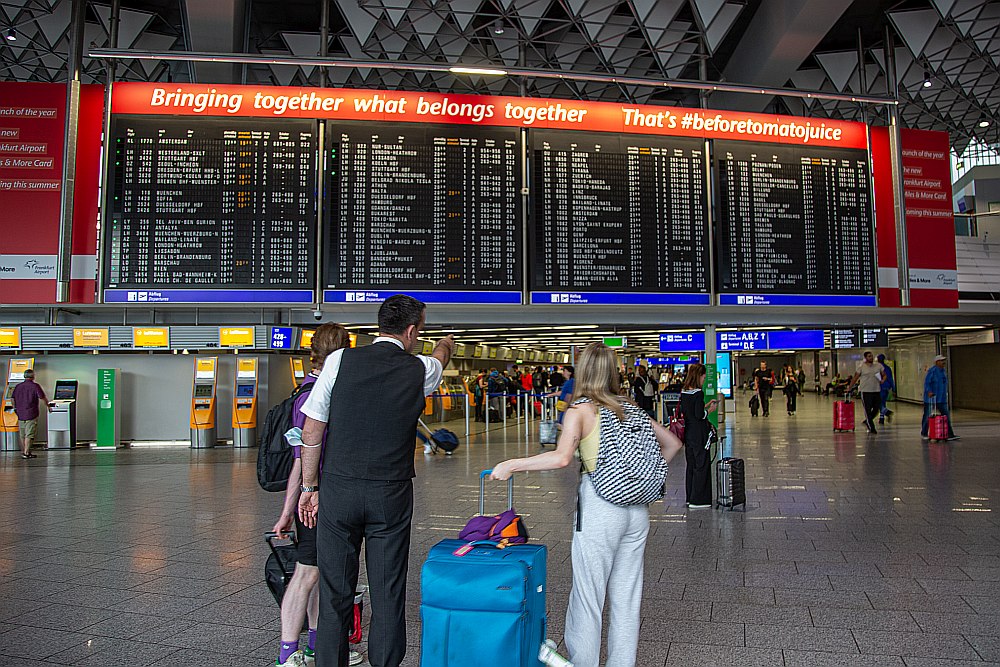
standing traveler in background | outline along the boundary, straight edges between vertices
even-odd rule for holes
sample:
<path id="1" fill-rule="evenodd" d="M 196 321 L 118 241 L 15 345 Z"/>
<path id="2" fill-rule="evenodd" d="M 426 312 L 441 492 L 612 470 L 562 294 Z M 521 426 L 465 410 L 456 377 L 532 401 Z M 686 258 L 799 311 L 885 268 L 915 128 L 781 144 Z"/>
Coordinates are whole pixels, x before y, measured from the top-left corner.
<path id="1" fill-rule="evenodd" d="M 891 392 L 896 390 L 893 373 L 888 364 L 886 364 L 886 358 L 884 354 L 879 354 L 877 358 L 878 362 L 883 366 L 883 379 L 880 388 L 880 393 L 881 401 L 879 423 L 880 425 L 885 423 L 885 418 L 892 415 L 893 411 L 888 408 L 888 399 Z"/>
<path id="2" fill-rule="evenodd" d="M 864 360 L 859 366 L 855 374 L 848 384 L 847 393 L 848 397 L 854 385 L 859 385 L 865 417 L 864 422 L 866 428 L 869 433 L 877 433 L 873 419 L 879 411 L 881 403 L 881 384 L 883 380 L 883 366 L 879 363 L 875 362 L 873 352 L 867 351 L 863 354 Z"/>
<path id="3" fill-rule="evenodd" d="M 753 375 L 754 389 L 759 399 L 761 408 L 763 413 L 763 417 L 769 417 L 769 402 L 776 382 L 773 370 L 768 369 L 766 361 L 761 361 L 759 369 L 755 371 Z"/>
<path id="4" fill-rule="evenodd" d="M 796 377 L 798 386 L 799 395 L 802 396 L 805 385 L 806 379 L 806 375 L 801 365 L 798 369 Z"/>
<path id="5" fill-rule="evenodd" d="M 935 412 L 942 414 L 948 418 L 948 440 L 956 440 L 960 437 L 955 435 L 948 405 L 948 382 L 945 370 L 946 357 L 939 355 L 934 358 L 934 364 L 929 368 L 925 377 L 924 390 L 924 409 L 921 430 L 921 438 L 928 439 L 928 419 Z"/>
<path id="6" fill-rule="evenodd" d="M 473 395 L 475 402 L 475 421 L 480 422 L 485 421 L 485 411 L 484 413 L 486 386 L 486 372 L 480 371 L 475 378 L 473 382 Z"/>
<path id="7" fill-rule="evenodd" d="M 665 476 L 665 464 L 682 448 L 682 443 L 669 431 L 618 394 L 618 375 L 615 352 L 600 342 L 586 346 L 578 358 L 580 372 L 576 394 L 579 398 L 569 410 L 555 450 L 528 458 L 511 459 L 495 465 L 492 474 L 493 479 L 506 480 L 515 472 L 560 469 L 571 464 L 578 449 L 583 473 L 579 486 L 577 529 L 573 534 L 571 551 L 573 580 L 565 626 L 565 640 L 570 659 L 576 667 L 598 667 L 601 651 L 603 609 L 607 598 L 610 621 L 606 667 L 635 667 L 641 615 L 645 547 L 649 529 L 649 505 L 618 505 L 598 495 L 594 474 L 598 473 L 598 461 L 610 460 L 598 454 L 609 446 L 647 463 L 650 453 Z M 504 664 L 494 656 L 487 660 L 473 656 L 467 664 Z M 621 485 L 628 485 L 628 479 L 621 479 Z"/>
<path id="8" fill-rule="evenodd" d="M 329 356 L 302 410 L 307 416 L 302 437 L 303 488 L 299 503 L 300 518 L 307 527 L 316 526 L 320 575 L 320 611 L 316 657 L 318 667 L 344 667 L 348 665 L 349 635 L 353 622 L 353 602 L 359 575 L 360 550 L 364 541 L 372 613 L 368 656 L 371 667 L 399 667 L 405 656 L 407 643 L 405 605 L 413 503 L 414 449 L 417 421 L 423 411 L 426 397 L 437 390 L 455 345 L 451 335 L 437 342 L 431 357 L 412 355 L 425 322 L 425 304 L 406 295 L 394 295 L 384 302 L 378 312 L 379 337 L 369 346 L 339 350 Z M 321 487 L 319 473 L 320 446 L 328 422 L 331 426 L 326 442 Z"/>
<path id="9" fill-rule="evenodd" d="M 787 370 L 784 383 L 783 392 L 786 398 L 786 410 L 789 417 L 795 414 L 797 406 L 797 396 L 801 394 L 800 388 L 797 381 L 797 377 L 790 365 Z"/>
<path id="10" fill-rule="evenodd" d="M 550 397 L 558 397 L 556 407 L 558 414 L 557 423 L 561 426 L 566 411 L 572 403 L 574 399 L 575 382 L 574 377 L 574 367 L 570 365 L 562 366 L 561 372 L 562 382 L 556 390 L 547 395 Z M 553 378 L 557 375 L 554 373 Z"/>
<path id="11" fill-rule="evenodd" d="M 287 585 L 281 606 L 281 641 L 276 667 L 301 667 L 314 663 L 319 611 L 319 571 L 317 565 L 316 528 L 305 527 L 298 515 L 297 508 L 302 484 L 301 447 L 292 444 L 294 463 L 289 478 L 282 513 L 272 530 L 280 540 L 294 525 L 297 544 L 297 561 L 293 576 Z M 310 354 L 311 371 L 303 380 L 293 405 L 292 426 L 300 429 L 304 426 L 306 417 L 301 410 L 309 395 L 308 387 L 313 386 L 321 371 L 327 357 L 333 352 L 350 346 L 350 337 L 345 328 L 339 324 L 325 323 L 317 328 L 311 341 Z M 308 647 L 299 651 L 299 634 L 308 616 Z M 350 650 L 349 665 L 358 665 L 364 660 L 360 652 Z"/>
<path id="12" fill-rule="evenodd" d="M 688 368 L 680 398 L 680 410 L 684 420 L 684 440 L 686 463 L 686 503 L 689 508 L 710 508 L 712 504 L 711 463 L 711 454 L 708 448 L 713 432 L 713 427 L 707 416 L 716 410 L 718 401 L 713 399 L 706 406 L 703 388 L 707 374 L 706 367 L 701 364 L 691 364 Z"/>
<path id="13" fill-rule="evenodd" d="M 658 387 L 656 383 L 650 376 L 646 366 L 640 365 L 638 368 L 638 373 L 632 387 L 636 404 L 642 409 L 651 417 L 655 419 L 654 398 L 656 396 Z"/>
<path id="14" fill-rule="evenodd" d="M 42 401 L 50 413 L 52 410 L 44 391 L 34 380 L 35 374 L 34 370 L 29 368 L 24 373 L 24 380 L 13 389 L 12 398 L 18 422 L 19 433 L 21 441 L 22 459 L 38 458 L 35 454 L 31 453 L 31 448 L 37 433 L 37 424 L 40 412 L 37 401 Z"/>

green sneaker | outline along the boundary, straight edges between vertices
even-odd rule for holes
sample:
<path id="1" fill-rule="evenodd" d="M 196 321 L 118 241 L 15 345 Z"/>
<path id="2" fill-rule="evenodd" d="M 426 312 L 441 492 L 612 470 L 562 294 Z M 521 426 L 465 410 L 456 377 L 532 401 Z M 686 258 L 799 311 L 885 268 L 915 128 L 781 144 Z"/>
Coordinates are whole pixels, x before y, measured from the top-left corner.
<path id="1" fill-rule="evenodd" d="M 303 649 L 304 663 L 307 667 L 315 667 L 315 650 L 308 648 Z"/>

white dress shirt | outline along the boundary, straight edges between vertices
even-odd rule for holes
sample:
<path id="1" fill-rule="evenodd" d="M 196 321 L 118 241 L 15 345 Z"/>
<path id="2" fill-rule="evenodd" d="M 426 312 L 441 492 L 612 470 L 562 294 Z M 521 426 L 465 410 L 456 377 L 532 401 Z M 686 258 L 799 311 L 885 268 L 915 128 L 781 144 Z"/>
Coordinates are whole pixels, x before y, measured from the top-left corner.
<path id="1" fill-rule="evenodd" d="M 302 408 L 302 412 L 316 421 L 326 423 L 329 418 L 331 395 L 339 373 L 344 349 L 340 349 L 329 355 L 325 361 L 321 373 Z M 439 388 L 443 375 L 443 368 L 441 363 L 437 358 L 417 354 L 416 358 L 421 361 L 424 366 L 424 392 L 425 396 L 435 393 Z M 405 349 L 403 343 L 397 339 L 389 337 L 377 337 L 372 343 L 390 342 L 396 345 L 401 349 Z"/>

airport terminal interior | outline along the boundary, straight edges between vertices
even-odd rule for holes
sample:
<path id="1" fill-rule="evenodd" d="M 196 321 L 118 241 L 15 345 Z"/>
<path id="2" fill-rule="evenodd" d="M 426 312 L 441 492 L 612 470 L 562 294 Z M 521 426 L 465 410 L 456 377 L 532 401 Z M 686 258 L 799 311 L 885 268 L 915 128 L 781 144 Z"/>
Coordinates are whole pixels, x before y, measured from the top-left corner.
<path id="1" fill-rule="evenodd" d="M 0 0 L 0 580 L 0 665 L 327 666 L 339 663 L 283 636 L 279 599 L 295 567 L 294 542 L 268 537 L 280 516 L 285 492 L 263 489 L 261 466 L 299 436 L 283 422 L 312 369 L 313 338 L 325 322 L 344 325 L 355 360 L 377 341 L 379 309 L 393 295 L 406 294 L 427 305 L 411 353 L 450 356 L 413 429 L 413 512 L 406 582 L 406 658 L 390 659 L 373 630 L 367 555 L 361 557 L 351 665 L 648 667 L 722 665 L 957 667 L 1000 662 L 1000 457 L 1000 1 L 972 0 Z M 650 505 L 638 620 L 607 601 L 601 659 L 581 657 L 566 616 L 587 529 L 576 531 L 584 464 L 514 474 L 512 503 L 531 544 L 547 548 L 540 612 L 526 586 L 515 636 L 495 635 L 502 587 L 467 580 L 464 597 L 434 590 L 432 546 L 458 536 L 472 517 L 508 510 L 507 485 L 481 476 L 504 461 L 576 446 L 560 424 L 574 396 L 570 381 L 599 344 L 615 358 L 614 386 L 657 422 L 679 433 L 683 389 L 698 385 L 709 413 L 705 432 L 687 424 L 660 498 Z M 446 555 L 454 568 L 469 553 L 527 553 L 507 534 Z M 393 430 L 400 406 L 373 401 L 357 411 L 375 429 Z M 598 463 L 619 466 L 618 449 L 602 417 Z M 408 373 L 372 366 L 372 382 L 404 386 Z M 703 475 L 711 503 L 688 492 L 690 475 Z M 615 627 L 638 626 L 636 658 Z M 336 476 L 337 460 L 325 457 L 323 480 Z"/>

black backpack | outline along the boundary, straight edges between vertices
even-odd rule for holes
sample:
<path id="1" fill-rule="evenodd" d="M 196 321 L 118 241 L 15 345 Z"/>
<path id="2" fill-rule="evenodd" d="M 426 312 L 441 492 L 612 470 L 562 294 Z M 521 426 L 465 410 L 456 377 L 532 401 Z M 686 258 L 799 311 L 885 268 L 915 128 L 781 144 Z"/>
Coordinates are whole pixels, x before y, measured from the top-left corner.
<path id="1" fill-rule="evenodd" d="M 312 390 L 314 383 L 310 382 L 299 386 L 288 398 L 273 407 L 267 412 L 258 444 L 257 478 L 260 485 L 265 491 L 277 492 L 286 490 L 288 479 L 294 463 L 293 450 L 284 437 L 286 432 L 292 428 L 292 419 L 296 398 Z"/>

